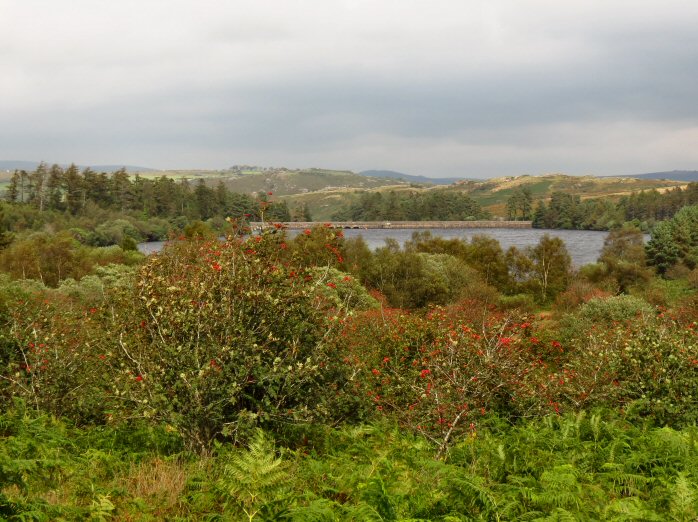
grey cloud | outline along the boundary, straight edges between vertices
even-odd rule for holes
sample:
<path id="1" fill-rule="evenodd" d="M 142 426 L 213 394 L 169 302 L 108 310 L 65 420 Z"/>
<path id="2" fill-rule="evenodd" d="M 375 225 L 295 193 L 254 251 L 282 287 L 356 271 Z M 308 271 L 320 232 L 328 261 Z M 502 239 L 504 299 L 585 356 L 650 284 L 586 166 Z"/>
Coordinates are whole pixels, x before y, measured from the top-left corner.
<path id="1" fill-rule="evenodd" d="M 103 10 L 93 2 L 46 2 L 40 12 L 31 5 L 0 0 L 0 10 L 14 21 L 0 37 L 0 67 L 7 77 L 0 85 L 0 157 L 70 161 L 148 163 L 157 167 L 221 167 L 237 162 L 300 166 L 305 162 L 345 168 L 400 168 L 409 172 L 437 175 L 520 173 L 556 170 L 630 172 L 652 163 L 652 168 L 695 168 L 698 156 L 687 144 L 697 134 L 698 110 L 693 91 L 698 79 L 698 7 L 679 0 L 638 0 L 631 9 L 599 0 L 573 1 L 553 5 L 546 1 L 481 1 L 323 2 L 312 0 L 293 2 L 213 1 L 204 8 L 194 1 L 109 3 Z"/>

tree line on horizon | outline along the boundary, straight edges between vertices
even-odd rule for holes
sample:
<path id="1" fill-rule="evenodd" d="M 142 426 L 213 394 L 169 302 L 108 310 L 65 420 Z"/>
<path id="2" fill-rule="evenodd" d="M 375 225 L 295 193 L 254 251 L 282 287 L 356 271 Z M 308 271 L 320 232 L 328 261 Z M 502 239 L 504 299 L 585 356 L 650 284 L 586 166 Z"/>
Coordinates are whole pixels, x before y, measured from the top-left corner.
<path id="1" fill-rule="evenodd" d="M 204 180 L 174 179 L 170 177 L 146 178 L 138 175 L 132 176 L 123 169 L 110 174 L 72 165 L 65 167 L 41 163 L 34 171 L 15 170 L 5 190 L 4 201 L 37 211 L 40 216 L 46 212 L 56 212 L 68 217 L 92 216 L 101 211 L 124 214 L 143 220 L 164 219 L 175 222 L 178 229 L 195 220 L 208 221 L 220 232 L 226 217 L 251 221 L 313 221 L 306 204 L 290 208 L 286 200 L 274 197 L 271 193 L 261 192 L 255 196 L 230 191 L 221 179 L 213 187 Z M 630 194 L 615 201 L 608 198 L 587 198 L 556 191 L 549 198 L 535 199 L 528 187 L 514 189 L 505 202 L 506 219 L 532 221 L 533 228 L 611 230 L 629 222 L 647 232 L 658 222 L 671 218 L 681 207 L 698 203 L 698 183 L 690 183 L 684 188 L 679 187 L 663 192 L 648 190 Z M 492 215 L 467 193 L 439 189 L 422 192 L 371 191 L 363 192 L 346 206 L 334 213 L 333 219 L 345 221 L 436 221 L 492 219 Z M 45 221 L 26 212 L 12 220 L 7 211 L 3 227 L 12 231 L 34 228 L 32 222 L 41 226 Z"/>
<path id="2" fill-rule="evenodd" d="M 56 165 L 48 166 L 42 163 L 34 171 L 16 170 L 11 177 L 5 193 L 5 200 L 10 203 L 25 203 L 41 212 L 46 211 L 64 212 L 74 216 L 86 214 L 94 207 L 122 212 L 137 212 L 150 217 L 174 218 L 184 216 L 193 219 L 207 220 L 219 216 L 246 216 L 252 219 L 260 219 L 263 211 L 268 219 L 286 221 L 290 220 L 290 211 L 285 201 L 272 201 L 271 194 L 261 194 L 257 197 L 230 191 L 221 180 L 212 188 L 202 178 L 193 182 L 185 178 L 178 181 L 170 177 L 163 176 L 153 179 L 129 175 L 124 168 L 110 174 L 103 172 L 98 173 L 88 168 L 81 170 L 73 164 L 66 168 Z"/>
<path id="3" fill-rule="evenodd" d="M 491 219 L 491 214 L 483 209 L 476 201 L 466 194 L 444 190 L 433 190 L 422 193 L 400 193 L 392 191 L 386 193 L 378 192 L 366 192 L 361 194 L 358 199 L 345 208 L 335 213 L 333 219 L 341 221 L 458 221 Z"/>
<path id="4" fill-rule="evenodd" d="M 676 187 L 663 193 L 655 189 L 636 192 L 614 201 L 608 198 L 593 198 L 583 199 L 578 195 L 574 195 L 559 191 L 553 192 L 548 200 L 540 198 L 536 203 L 528 187 L 514 189 L 506 202 L 507 219 L 531 221 L 534 228 L 559 229 L 608 230 L 620 227 L 625 223 L 631 223 L 647 232 L 658 222 L 672 218 L 681 208 L 698 203 L 698 183 L 689 183 L 685 188 Z"/>

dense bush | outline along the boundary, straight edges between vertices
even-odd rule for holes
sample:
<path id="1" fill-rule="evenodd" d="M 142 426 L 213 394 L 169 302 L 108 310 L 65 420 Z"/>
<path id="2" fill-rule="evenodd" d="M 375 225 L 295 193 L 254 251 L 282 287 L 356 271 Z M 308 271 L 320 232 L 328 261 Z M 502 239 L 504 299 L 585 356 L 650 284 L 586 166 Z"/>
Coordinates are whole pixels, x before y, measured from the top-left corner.
<path id="1" fill-rule="evenodd" d="M 497 307 L 503 310 L 508 310 L 517 309 L 526 312 L 533 312 L 535 309 L 535 301 L 531 295 L 527 294 L 516 294 L 514 295 L 501 295 L 497 300 Z"/>
<path id="2" fill-rule="evenodd" d="M 585 278 L 572 282 L 566 291 L 558 294 L 555 303 L 555 308 L 559 313 L 564 314 L 572 312 L 580 306 L 596 298 L 610 297 L 610 293 L 589 282 Z"/>
<path id="3" fill-rule="evenodd" d="M 659 273 L 663 274 L 675 264 L 682 264 L 691 269 L 695 268 L 698 264 L 698 205 L 683 207 L 671 220 L 661 222 L 653 229 L 651 238 L 646 247 L 648 262 L 655 267 Z"/>
<path id="4" fill-rule="evenodd" d="M 41 233 L 34 233 L 22 239 L 17 239 L 9 246 L 0 252 L 0 269 L 16 279 L 37 279 L 47 286 L 56 287 L 62 281 L 68 278 L 78 280 L 94 271 L 96 267 L 111 264 L 135 265 L 141 262 L 143 256 L 137 252 L 123 250 L 116 245 L 102 248 L 92 248 L 82 245 L 68 232 L 64 231 L 57 234 Z"/>
<path id="5" fill-rule="evenodd" d="M 606 324 L 628 321 L 637 318 L 643 319 L 651 317 L 657 312 L 646 302 L 638 298 L 627 295 L 620 295 L 602 298 L 593 298 L 581 307 L 579 311 L 570 322 L 575 323 L 576 328 L 588 331 L 593 328 Z"/>
<path id="6" fill-rule="evenodd" d="M 316 292 L 326 300 L 328 305 L 341 313 L 351 313 L 355 310 L 361 310 L 374 309 L 379 307 L 379 303 L 366 289 L 357 279 L 335 268 L 329 267 L 315 267 L 310 270 L 310 274 L 314 280 L 318 282 Z"/>
<path id="7" fill-rule="evenodd" d="M 155 422 L 167 423 L 182 434 L 190 448 L 207 450 L 214 439 L 224 437 L 235 441 L 246 440 L 252 427 L 261 426 L 279 428 L 286 423 L 298 423 L 320 418 L 327 414 L 323 401 L 329 354 L 325 346 L 333 325 L 322 309 L 330 305 L 317 292 L 328 283 L 315 272 L 295 267 L 283 261 L 283 235 L 266 234 L 245 240 L 174 242 L 159 255 L 151 257 L 141 269 L 135 291 L 123 293 L 122 300 L 114 313 L 111 336 L 115 341 L 110 358 L 116 372 L 111 389 L 123 402 L 122 409 L 124 416 L 141 415 Z"/>
<path id="8" fill-rule="evenodd" d="M 396 420 L 401 426 L 422 434 L 439 445 L 441 453 L 446 450 L 452 437 L 471 431 L 486 412 L 493 411 L 516 418 L 547 410 L 550 406 L 539 394 L 538 383 L 544 381 L 537 338 L 530 334 L 531 323 L 524 317 L 515 322 L 514 317 L 489 311 L 477 302 L 469 301 L 448 309 L 435 309 L 423 316 L 392 310 L 366 313 L 346 320 L 338 342 L 351 376 L 348 386 L 364 399 L 364 406 Z"/>
<path id="9" fill-rule="evenodd" d="M 368 287 L 377 289 L 386 297 L 391 306 L 410 309 L 421 308 L 435 304 L 444 305 L 455 301 L 462 297 L 470 297 L 493 302 L 497 299 L 497 290 L 486 283 L 481 273 L 459 258 L 449 254 L 421 252 L 411 248 L 403 250 L 394 242 L 389 241 L 386 246 L 375 251 L 360 273 L 362 280 Z"/>
<path id="10" fill-rule="evenodd" d="M 328 266 L 340 269 L 346 268 L 344 240 L 343 231 L 334 229 L 327 224 L 304 230 L 289 241 L 288 254 L 297 265 L 308 267 L 317 266 L 324 267 Z M 277 228 L 275 233 L 282 234 L 283 228 Z"/>
<path id="11" fill-rule="evenodd" d="M 580 308 L 579 312 L 565 321 L 563 343 L 571 349 L 557 375 L 566 385 L 559 390 L 564 402 L 576 408 L 591 405 L 613 405 L 651 419 L 658 425 L 670 424 L 676 426 L 686 425 L 698 420 L 698 410 L 695 399 L 698 395 L 698 337 L 692 324 L 683 326 L 660 316 L 646 303 L 629 295 L 603 299 L 595 299 Z M 571 374 L 575 376 L 574 381 L 566 378 Z"/>
<path id="12" fill-rule="evenodd" d="M 59 416 L 68 417 L 79 423 L 103 422 L 110 405 L 107 390 L 111 382 L 110 373 L 105 363 L 110 343 L 105 337 L 103 321 L 107 311 L 102 307 L 88 307 L 58 292 L 42 291 L 15 296 L 3 318 L 4 342 L 2 358 L 4 365 L 0 387 L 0 398 L 5 406 L 15 397 L 22 398 L 35 409 Z"/>
<path id="13" fill-rule="evenodd" d="M 12 398 L 22 398 L 29 406 L 54 415 L 69 418 L 78 423 L 103 422 L 113 405 L 108 389 L 112 376 L 107 359 L 114 346 L 107 327 L 116 303 L 113 299 L 114 292 L 133 288 L 135 268 L 123 265 L 109 265 L 95 268 L 95 273 L 78 281 L 65 279 L 57 289 L 48 288 L 37 280 L 13 280 L 4 274 L 0 278 L 0 406 L 8 407 Z"/>

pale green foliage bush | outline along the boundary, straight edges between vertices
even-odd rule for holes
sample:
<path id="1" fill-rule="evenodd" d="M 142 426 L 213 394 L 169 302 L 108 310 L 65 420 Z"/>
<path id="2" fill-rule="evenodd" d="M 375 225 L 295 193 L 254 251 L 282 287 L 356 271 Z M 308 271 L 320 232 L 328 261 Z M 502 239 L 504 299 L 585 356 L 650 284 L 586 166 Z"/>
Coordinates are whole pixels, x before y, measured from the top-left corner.
<path id="1" fill-rule="evenodd" d="M 216 235 L 213 230 L 208 224 L 204 222 L 199 220 L 195 220 L 185 226 L 183 231 L 185 236 L 189 239 L 193 239 L 197 238 L 202 239 L 213 239 Z"/>
<path id="2" fill-rule="evenodd" d="M 144 241 L 145 237 L 129 220 L 123 219 L 114 219 L 98 225 L 92 233 L 87 239 L 88 243 L 94 246 L 99 246 L 118 245 L 126 238 L 130 238 L 138 242 Z"/>
<path id="3" fill-rule="evenodd" d="M 154 421 L 167 423 L 180 432 L 191 449 L 206 450 L 215 438 L 245 440 L 251 428 L 258 426 L 273 427 L 306 421 L 324 416 L 321 391 L 328 361 L 323 342 L 333 327 L 323 312 L 329 304 L 316 293 L 320 283 L 312 271 L 293 268 L 281 259 L 280 243 L 284 239 L 272 233 L 244 240 L 175 242 L 158 255 L 151 257 L 141 270 L 135 290 L 124 292 L 122 302 L 115 309 L 111 337 L 114 341 L 112 362 L 115 372 L 112 390 L 122 401 L 123 416 L 141 415 Z"/>
<path id="4" fill-rule="evenodd" d="M 642 299 L 628 295 L 610 296 L 609 297 L 592 299 L 580 307 L 575 319 L 589 324 L 593 324 L 626 321 L 640 317 L 651 317 L 657 313 L 652 306 Z"/>
<path id="5" fill-rule="evenodd" d="M 497 304 L 498 308 L 505 310 L 509 310 L 516 309 L 527 312 L 532 312 L 535 308 L 535 302 L 532 296 L 528 294 L 517 294 L 513 295 L 502 295 L 498 297 Z"/>
<path id="6" fill-rule="evenodd" d="M 56 290 L 59 293 L 78 300 L 83 303 L 90 304 L 99 304 L 107 299 L 109 291 L 115 289 L 124 289 L 134 284 L 136 272 L 135 267 L 126 265 L 116 264 L 112 264 L 102 267 L 97 267 L 94 274 L 83 277 L 79 282 L 71 278 L 62 281 Z"/>
<path id="7" fill-rule="evenodd" d="M 449 254 L 438 254 L 400 250 L 396 243 L 388 242 L 387 246 L 377 250 L 373 255 L 371 262 L 362 274 L 365 284 L 370 287 L 378 289 L 387 299 L 391 306 L 409 308 L 421 308 L 431 304 L 445 304 L 456 300 L 461 297 L 472 297 L 492 302 L 496 299 L 497 291 L 484 282 L 481 274 L 469 266 L 462 260 Z"/>
<path id="8" fill-rule="evenodd" d="M 78 280 L 95 271 L 96 267 L 111 264 L 135 265 L 140 263 L 144 256 L 136 251 L 124 251 L 118 246 L 92 248 L 81 244 L 66 230 L 57 234 L 35 233 L 15 241 L 8 247 L 0 252 L 0 269 L 16 279 L 32 279 L 40 281 L 48 287 L 56 287 L 65 279 Z"/>
<path id="9" fill-rule="evenodd" d="M 317 285 L 317 293 L 325 298 L 334 307 L 339 311 L 348 312 L 352 310 L 366 310 L 380 307 L 378 301 L 370 295 L 364 286 L 359 283 L 359 281 L 352 276 L 333 267 L 315 267 L 309 271 Z"/>
<path id="10" fill-rule="evenodd" d="M 673 321 L 660 317 L 646 303 L 631 296 L 620 296 L 596 302 L 591 301 L 582 307 L 577 315 L 566 319 L 567 326 L 564 332 L 563 345 L 569 352 L 564 364 L 551 380 L 556 386 L 563 402 L 577 408 L 591 405 L 616 405 L 634 416 L 651 419 L 657 425 L 685 426 L 698 420 L 696 401 L 698 394 L 698 340 L 692 326 L 682 327 Z"/>

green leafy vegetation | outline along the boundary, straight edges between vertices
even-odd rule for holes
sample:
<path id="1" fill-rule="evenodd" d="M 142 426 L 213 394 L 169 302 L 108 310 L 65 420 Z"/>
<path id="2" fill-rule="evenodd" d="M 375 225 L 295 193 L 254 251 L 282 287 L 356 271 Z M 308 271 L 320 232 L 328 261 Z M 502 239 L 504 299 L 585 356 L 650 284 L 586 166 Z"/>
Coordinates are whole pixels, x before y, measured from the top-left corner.
<path id="1" fill-rule="evenodd" d="M 454 221 L 465 220 L 488 219 L 490 215 L 483 211 L 477 203 L 465 194 L 439 190 L 433 190 L 422 193 L 399 192 L 391 191 L 385 195 L 381 192 L 362 193 L 358 200 L 347 209 L 336 213 L 333 219 L 341 221 L 377 221 L 381 220 L 408 221 Z"/>
<path id="2" fill-rule="evenodd" d="M 232 231 L 225 218 L 232 217 L 241 222 L 263 219 L 285 221 L 290 220 L 290 210 L 286 204 L 265 191 L 253 196 L 232 192 L 221 182 L 211 185 L 201 177 L 193 184 L 185 178 L 177 180 L 164 176 L 145 178 L 138 175 L 131 177 L 122 169 L 111 174 L 94 172 L 89 169 L 80 170 L 73 165 L 65 169 L 56 165 L 51 167 L 41 164 L 34 172 L 15 171 L 5 192 L 5 201 L 0 209 L 0 230 L 6 233 L 20 234 L 32 231 L 48 231 L 66 230 L 83 244 L 90 246 L 122 245 L 149 240 L 166 240 L 172 234 L 180 234 L 186 226 L 201 219 L 218 234 Z"/>
<path id="3" fill-rule="evenodd" d="M 328 225 L 310 228 L 291 238 L 279 223 L 258 235 L 245 234 L 246 216 L 222 221 L 227 239 L 217 239 L 215 205 L 202 215 L 210 193 L 196 186 L 186 220 L 167 213 L 155 218 L 115 211 L 117 203 L 73 197 L 65 183 L 53 201 L 36 196 L 4 204 L 0 276 L 0 518 L 8 520 L 438 520 L 694 520 L 698 514 L 698 299 L 696 277 L 696 206 L 684 206 L 654 228 L 646 248 L 639 228 L 627 225 L 609 234 L 598 262 L 573 270 L 564 242 L 546 235 L 532 248 L 503 250 L 495 240 L 482 235 L 463 242 L 418 233 L 402 247 L 392 241 L 372 252 L 361 239 L 349 240 Z M 161 252 L 147 258 L 131 250 L 139 232 L 154 219 L 180 231 Z M 260 219 L 284 207 L 266 193 L 253 202 Z M 522 218 L 525 192 L 520 190 L 511 217 Z M 387 196 L 381 203 L 409 209 L 400 197 Z M 78 174 L 84 196 L 91 175 Z M 558 198 L 562 211 L 570 198 Z M 98 214 L 114 218 L 97 223 Z"/>
<path id="4" fill-rule="evenodd" d="M 539 200 L 534 212 L 527 214 L 533 221 L 534 227 L 542 228 L 607 230 L 620 227 L 624 224 L 631 224 L 644 230 L 648 230 L 657 222 L 671 218 L 682 207 L 698 203 L 698 184 L 692 183 L 683 188 L 679 187 L 662 193 L 656 190 L 641 191 L 620 197 L 617 201 L 606 198 L 591 198 L 582 200 L 579 195 L 556 191 L 552 193 L 548 201 Z M 507 202 L 509 206 L 516 203 L 512 195 Z M 518 202 L 516 208 L 522 208 L 523 203 Z"/>

